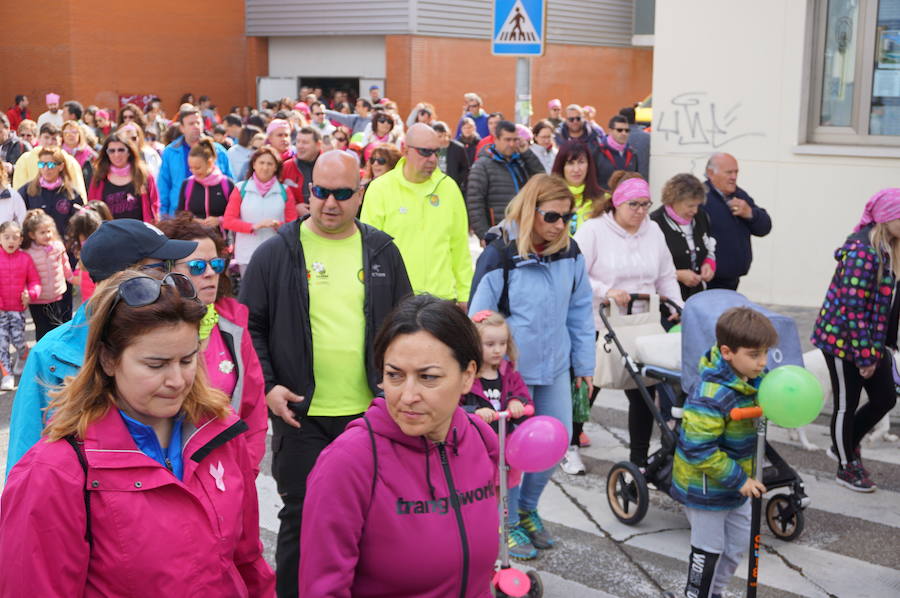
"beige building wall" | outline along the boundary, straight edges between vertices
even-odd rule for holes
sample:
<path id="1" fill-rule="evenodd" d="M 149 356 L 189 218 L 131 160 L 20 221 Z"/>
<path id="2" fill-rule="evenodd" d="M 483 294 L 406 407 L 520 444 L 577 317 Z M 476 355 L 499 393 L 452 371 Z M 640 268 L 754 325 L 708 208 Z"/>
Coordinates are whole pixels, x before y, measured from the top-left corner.
<path id="1" fill-rule="evenodd" d="M 738 182 L 773 218 L 773 230 L 766 238 L 753 238 L 754 262 L 739 290 L 755 301 L 811 306 L 820 305 L 834 269 L 833 253 L 856 224 L 867 199 L 882 187 L 900 187 L 900 148 L 813 145 L 806 143 L 805 126 L 811 65 L 808 19 L 813 0 L 683 0 L 657 2 L 653 74 L 653 122 L 651 184 L 657 202 L 664 182 L 675 173 L 690 171 L 702 179 L 706 160 L 710 152 L 723 151 L 733 154 L 739 161 L 741 171 Z"/>

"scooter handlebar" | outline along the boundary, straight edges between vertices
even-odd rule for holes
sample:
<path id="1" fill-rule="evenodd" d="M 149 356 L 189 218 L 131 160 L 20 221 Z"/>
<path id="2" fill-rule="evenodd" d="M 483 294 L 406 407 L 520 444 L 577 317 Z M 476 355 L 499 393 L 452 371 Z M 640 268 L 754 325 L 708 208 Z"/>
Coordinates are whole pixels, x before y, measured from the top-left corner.
<path id="1" fill-rule="evenodd" d="M 524 411 L 521 417 L 525 417 L 533 415 L 535 411 L 533 404 L 528 404 L 524 406 Z M 500 412 L 495 412 L 494 414 L 493 421 L 497 421 L 501 416 L 502 413 L 507 419 L 512 419 L 512 418 L 508 410 Z"/>
<path id="2" fill-rule="evenodd" d="M 733 420 L 754 419 L 762 416 L 763 412 L 761 407 L 755 406 L 756 407 L 735 408 L 731 409 L 730 414 L 731 419 Z"/>

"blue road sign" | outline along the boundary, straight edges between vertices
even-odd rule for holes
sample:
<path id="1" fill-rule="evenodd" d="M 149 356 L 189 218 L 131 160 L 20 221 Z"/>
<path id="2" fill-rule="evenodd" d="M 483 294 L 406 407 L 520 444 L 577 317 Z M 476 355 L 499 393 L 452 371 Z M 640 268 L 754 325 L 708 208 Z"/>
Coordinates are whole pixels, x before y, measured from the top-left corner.
<path id="1" fill-rule="evenodd" d="M 519 56 L 541 56 L 544 51 L 546 0 L 494 0 L 492 54 L 496 55 Z"/>

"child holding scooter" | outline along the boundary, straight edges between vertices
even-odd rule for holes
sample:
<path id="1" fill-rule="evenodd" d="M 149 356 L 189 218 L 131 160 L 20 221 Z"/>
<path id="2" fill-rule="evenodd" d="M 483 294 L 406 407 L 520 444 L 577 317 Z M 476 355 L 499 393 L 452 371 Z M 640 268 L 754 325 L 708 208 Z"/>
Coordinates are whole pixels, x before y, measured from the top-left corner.
<path id="1" fill-rule="evenodd" d="M 762 483 L 752 477 L 756 435 L 755 422 L 751 419 L 734 419 L 730 416 L 731 408 L 755 407 L 757 391 L 765 373 L 768 349 L 777 344 L 778 335 L 768 318 L 753 309 L 738 306 L 724 312 L 716 323 L 716 344 L 700 361 L 700 382 L 685 402 L 680 435 L 675 455 L 670 495 L 685 505 L 685 511 L 691 526 L 691 552 L 684 596 L 691 598 L 719 598 L 734 572 L 749 543 L 751 526 L 751 504 L 747 497 L 759 498 L 766 490 Z"/>
<path id="2" fill-rule="evenodd" d="M 501 314 L 488 310 L 482 310 L 472 317 L 481 338 L 483 357 L 483 363 L 469 392 L 461 399 L 463 409 L 480 417 L 497 431 L 496 413 L 508 409 L 512 420 L 524 416 L 525 405 L 531 401 L 527 386 L 519 373 L 515 370 L 516 348 L 509 326 Z M 518 505 L 519 485 L 509 489 L 509 516 L 508 520 L 510 556 L 522 560 L 537 557 L 537 551 L 527 533 L 519 526 Z M 514 430 L 514 423 L 507 419 L 507 434 Z"/>

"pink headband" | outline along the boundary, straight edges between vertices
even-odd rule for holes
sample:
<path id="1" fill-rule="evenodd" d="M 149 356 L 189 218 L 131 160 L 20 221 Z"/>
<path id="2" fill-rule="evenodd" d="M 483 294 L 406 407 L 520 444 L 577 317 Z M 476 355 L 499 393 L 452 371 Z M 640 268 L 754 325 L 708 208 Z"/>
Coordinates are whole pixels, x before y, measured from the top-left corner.
<path id="1" fill-rule="evenodd" d="M 900 218 L 900 188 L 888 188 L 880 191 L 871 197 L 866 204 L 861 219 L 853 231 L 856 232 L 869 225 L 875 223 L 883 223 Z"/>
<path id="2" fill-rule="evenodd" d="M 273 119 L 268 125 L 266 129 L 266 136 L 270 135 L 274 131 L 282 127 L 290 129 L 290 124 L 286 120 L 280 119 Z"/>
<path id="3" fill-rule="evenodd" d="M 622 204 L 629 201 L 641 198 L 650 198 L 650 191 L 648 183 L 644 180 L 640 178 L 631 178 L 620 183 L 616 188 L 613 194 L 612 201 L 614 206 L 618 207 Z"/>
<path id="4" fill-rule="evenodd" d="M 60 99 L 60 95 L 53 93 L 49 93 L 45 95 L 46 104 L 51 104 L 58 103 Z"/>

